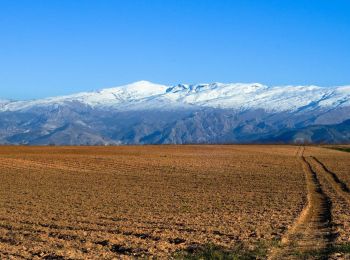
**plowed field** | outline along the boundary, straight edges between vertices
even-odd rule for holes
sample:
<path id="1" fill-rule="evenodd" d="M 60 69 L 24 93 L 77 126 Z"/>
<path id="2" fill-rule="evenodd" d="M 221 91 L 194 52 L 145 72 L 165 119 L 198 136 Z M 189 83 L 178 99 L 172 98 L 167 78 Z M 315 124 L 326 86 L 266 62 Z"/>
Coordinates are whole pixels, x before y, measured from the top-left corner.
<path id="1" fill-rule="evenodd" d="M 0 259 L 101 259 L 150 257 L 169 258 L 181 258 L 212 248 L 229 255 L 272 259 L 309 257 L 318 258 L 324 257 L 343 258 L 349 257 L 350 247 L 350 153 L 317 147 L 232 145 L 219 146 L 141 146 L 119 147 L 0 147 Z"/>

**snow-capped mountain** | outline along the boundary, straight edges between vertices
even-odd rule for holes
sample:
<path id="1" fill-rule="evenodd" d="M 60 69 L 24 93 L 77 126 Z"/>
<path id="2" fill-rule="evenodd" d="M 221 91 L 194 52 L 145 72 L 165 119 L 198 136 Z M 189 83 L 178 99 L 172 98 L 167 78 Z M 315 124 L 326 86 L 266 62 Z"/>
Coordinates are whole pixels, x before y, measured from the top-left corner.
<path id="1" fill-rule="evenodd" d="M 25 144 L 127 144 L 170 143 L 207 143 L 278 142 L 291 142 L 298 140 L 321 142 L 349 142 L 350 120 L 350 86 L 334 87 L 302 86 L 268 86 L 257 83 L 248 84 L 240 83 L 231 84 L 217 83 L 191 85 L 181 84 L 173 86 L 162 85 L 144 81 L 140 81 L 128 85 L 58 97 L 26 101 L 18 101 L 0 100 L 0 143 Z"/>
<path id="2" fill-rule="evenodd" d="M 60 105 L 69 102 L 78 102 L 94 108 L 111 108 L 125 111 L 130 110 L 171 109 L 191 107 L 205 107 L 231 109 L 245 110 L 252 109 L 263 109 L 267 111 L 295 111 L 299 109 L 313 108 L 341 107 L 350 106 L 350 86 L 328 88 L 315 86 L 285 86 L 269 87 L 258 83 L 248 84 L 237 83 L 233 84 L 214 83 L 210 84 L 165 86 L 145 81 L 142 81 L 127 85 L 118 87 L 103 89 L 99 91 L 91 92 L 86 92 L 73 95 L 30 101 L 18 101 L 12 102 L 6 101 L 0 102 L 0 107 L 1 111 L 16 111 L 28 109 L 38 106 Z"/>
<path id="3" fill-rule="evenodd" d="M 0 107 L 5 105 L 11 102 L 8 100 L 0 99 Z"/>

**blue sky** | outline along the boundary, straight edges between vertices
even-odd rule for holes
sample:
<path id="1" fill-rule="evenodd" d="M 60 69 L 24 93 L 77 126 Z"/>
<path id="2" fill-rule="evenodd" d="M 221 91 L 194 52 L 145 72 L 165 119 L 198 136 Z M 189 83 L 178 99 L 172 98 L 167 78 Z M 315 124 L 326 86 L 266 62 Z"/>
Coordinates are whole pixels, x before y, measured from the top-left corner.
<path id="1" fill-rule="evenodd" d="M 72 93 L 119 85 L 140 80 L 146 80 L 166 84 L 216 82 L 259 82 L 271 85 L 292 84 L 316 84 L 324 86 L 350 84 L 350 0 L 344 0 L 189 0 L 93 0 L 0 0 L 0 98 L 23 99 L 38 98 Z"/>

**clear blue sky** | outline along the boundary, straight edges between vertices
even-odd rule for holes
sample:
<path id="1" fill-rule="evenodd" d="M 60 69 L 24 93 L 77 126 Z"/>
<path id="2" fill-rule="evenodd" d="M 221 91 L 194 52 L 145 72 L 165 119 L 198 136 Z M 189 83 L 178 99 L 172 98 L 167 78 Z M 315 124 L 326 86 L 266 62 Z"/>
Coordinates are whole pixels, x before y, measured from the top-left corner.
<path id="1" fill-rule="evenodd" d="M 350 0 L 177 0 L 4 0 L 0 0 L 0 98 L 27 99 L 66 94 L 124 84 L 142 79 L 165 84 L 215 82 L 259 82 L 271 85 L 290 84 L 316 84 L 324 86 L 350 84 Z"/>

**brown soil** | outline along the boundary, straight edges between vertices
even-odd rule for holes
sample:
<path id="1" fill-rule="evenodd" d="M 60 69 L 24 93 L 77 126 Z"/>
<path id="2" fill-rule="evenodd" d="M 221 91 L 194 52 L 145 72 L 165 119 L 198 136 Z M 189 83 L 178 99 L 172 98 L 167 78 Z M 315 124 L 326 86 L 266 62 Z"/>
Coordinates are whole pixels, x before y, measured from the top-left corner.
<path id="1" fill-rule="evenodd" d="M 305 178 L 307 186 L 308 198 L 306 206 L 290 230 L 286 233 L 282 239 L 282 247 L 274 251 L 271 255 L 270 259 L 296 259 L 300 258 L 300 254 L 313 251 L 324 252 L 330 247 L 334 235 L 331 226 L 331 203 L 329 197 L 324 192 L 322 188 L 317 174 L 303 155 L 305 148 L 301 148 L 298 153 L 297 156 L 305 173 Z"/>
<path id="2" fill-rule="evenodd" d="M 349 188 L 346 182 L 340 179 L 336 173 L 328 169 L 326 165 L 317 158 L 321 153 L 324 157 L 327 150 L 311 147 L 298 149 L 297 156 L 304 170 L 307 187 L 308 195 L 307 203 L 304 209 L 294 224 L 285 234 L 282 238 L 280 247 L 272 250 L 270 255 L 270 259 L 298 259 L 302 258 L 313 259 L 350 259 L 350 230 L 349 226 L 350 220 L 350 193 Z M 341 161 L 343 154 L 339 154 L 341 159 L 332 156 L 332 152 L 328 151 L 335 162 Z M 309 156 L 304 156 L 305 150 Z"/>
<path id="3" fill-rule="evenodd" d="M 334 245 L 344 243 L 349 236 L 347 222 L 350 214 L 343 206 L 347 203 L 344 187 L 348 185 L 347 162 L 350 154 L 319 148 L 307 148 L 302 155 L 302 148 L 295 146 L 156 146 L 134 147 L 0 147 L 0 259 L 103 259 L 145 257 L 168 258 L 179 251 L 207 244 L 214 244 L 229 250 L 239 245 L 248 250 L 260 247 L 271 248 L 271 257 L 281 256 L 292 257 L 295 251 L 302 252 L 311 250 L 326 251 Z M 328 158 L 341 163 L 341 167 L 327 162 Z M 275 244 L 282 240 L 282 247 Z M 341 211 L 341 216 L 334 216 Z"/>

